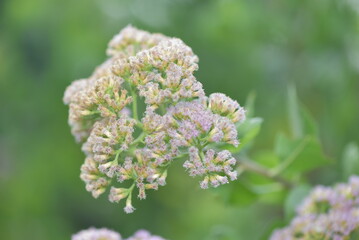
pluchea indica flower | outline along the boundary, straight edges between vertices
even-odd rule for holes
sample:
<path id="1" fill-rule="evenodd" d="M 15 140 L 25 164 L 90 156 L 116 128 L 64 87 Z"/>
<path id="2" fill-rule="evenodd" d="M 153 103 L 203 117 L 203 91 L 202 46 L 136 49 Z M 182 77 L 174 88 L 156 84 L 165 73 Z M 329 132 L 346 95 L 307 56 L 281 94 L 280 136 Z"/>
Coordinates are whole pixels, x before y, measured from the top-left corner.
<path id="1" fill-rule="evenodd" d="M 165 239 L 159 236 L 151 235 L 151 233 L 145 230 L 140 230 L 138 231 L 137 231 L 134 235 L 127 239 L 128 240 L 165 240 Z"/>
<path id="2" fill-rule="evenodd" d="M 305 240 L 328 239 L 337 240 L 346 240 L 353 239 L 353 235 L 359 233 L 359 177 L 355 176 L 351 176 L 348 183 L 339 184 L 333 187 L 328 187 L 320 186 L 316 187 L 302 203 L 297 210 L 297 215 L 292 221 L 288 227 L 275 231 L 270 240 L 288 240 L 292 239 Z"/>
<path id="3" fill-rule="evenodd" d="M 118 233 L 111 230 L 109 230 L 105 228 L 98 229 L 92 228 L 88 228 L 90 229 L 80 231 L 72 236 L 72 240 L 122 240 L 121 235 Z"/>
<path id="4" fill-rule="evenodd" d="M 216 187 L 237 179 L 236 162 L 229 151 L 220 151 L 218 147 L 226 144 L 235 146 L 239 144 L 236 124 L 245 119 L 245 110 L 234 100 L 221 93 L 216 93 L 206 96 L 201 83 L 192 75 L 198 68 L 198 58 L 187 45 L 177 38 L 172 38 L 159 34 L 151 34 L 129 26 L 124 29 L 110 41 L 107 51 L 109 59 L 95 69 L 94 73 L 88 78 L 75 81 L 66 89 L 63 100 L 69 107 L 69 123 L 72 133 L 77 141 L 83 143 L 82 150 L 87 156 L 81 168 L 81 178 L 86 184 L 86 189 L 96 198 L 108 190 L 110 202 L 125 202 L 124 212 L 130 213 L 135 210 L 131 202 L 135 193 L 139 199 L 145 199 L 147 191 L 165 185 L 169 165 L 177 159 L 185 158 L 184 167 L 191 176 L 201 176 L 200 188 Z M 145 111 L 139 112 L 139 106 L 145 107 Z"/>
<path id="5" fill-rule="evenodd" d="M 120 234 L 114 231 L 104 228 L 99 229 L 93 228 L 88 228 L 90 229 L 83 230 L 77 233 L 72 236 L 72 240 L 165 240 L 164 238 L 157 236 L 153 235 L 149 232 L 145 230 L 141 230 L 137 231 L 134 235 L 126 239 L 123 239 Z"/>

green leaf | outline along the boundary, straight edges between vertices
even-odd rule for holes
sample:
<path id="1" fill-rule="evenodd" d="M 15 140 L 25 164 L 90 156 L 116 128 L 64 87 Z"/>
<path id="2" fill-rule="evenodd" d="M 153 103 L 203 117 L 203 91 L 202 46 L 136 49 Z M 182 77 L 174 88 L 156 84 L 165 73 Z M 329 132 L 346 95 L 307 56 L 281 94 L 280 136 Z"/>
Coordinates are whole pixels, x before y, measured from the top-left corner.
<path id="1" fill-rule="evenodd" d="M 210 231 L 209 236 L 205 239 L 208 240 L 231 240 L 236 238 L 237 234 L 235 230 L 235 229 L 225 225 L 215 225 Z"/>
<path id="2" fill-rule="evenodd" d="M 290 124 L 293 136 L 296 138 L 300 138 L 303 137 L 303 127 L 300 115 L 300 110 L 297 97 L 295 85 L 289 85 L 288 88 L 288 111 Z"/>
<path id="3" fill-rule="evenodd" d="M 304 133 L 307 135 L 319 136 L 318 135 L 318 128 L 316 123 L 311 115 L 305 106 L 301 106 L 300 109 L 300 115 Z"/>
<path id="4" fill-rule="evenodd" d="M 310 186 L 306 184 L 302 184 L 292 189 L 289 193 L 285 201 L 284 207 L 285 213 L 285 215 L 287 219 L 291 219 L 295 214 L 295 211 L 298 206 L 302 201 L 309 193 L 311 189 L 311 187 Z"/>
<path id="5" fill-rule="evenodd" d="M 297 96 L 296 89 L 294 85 L 290 85 L 288 88 L 288 108 L 289 120 L 292 134 L 295 139 L 299 139 L 304 137 L 306 135 L 313 135 L 317 136 L 318 132 L 316 124 L 313 118 L 307 109 L 299 103 Z"/>
<path id="6" fill-rule="evenodd" d="M 240 143 L 238 147 L 230 146 L 226 146 L 226 150 L 227 149 L 233 153 L 237 153 L 246 147 L 249 147 L 252 142 L 253 139 L 259 134 L 263 120 L 262 118 L 251 118 L 244 121 L 244 122 L 237 125 L 238 138 L 240 139 Z"/>
<path id="7" fill-rule="evenodd" d="M 231 183 L 232 187 L 229 197 L 229 203 L 236 206 L 247 206 L 251 204 L 255 201 L 257 200 L 258 196 L 255 192 L 243 183 L 239 181 L 235 181 L 237 182 Z"/>
<path id="8" fill-rule="evenodd" d="M 279 157 L 281 162 L 276 168 L 272 169 L 272 174 L 277 175 L 283 173 L 289 175 L 306 172 L 314 169 L 321 166 L 331 163 L 331 160 L 326 157 L 323 153 L 320 142 L 315 137 L 311 136 L 306 136 L 300 139 L 295 140 L 291 140 L 287 138 L 283 135 L 279 135 L 276 140 L 275 151 Z"/>
<path id="9" fill-rule="evenodd" d="M 348 240 L 354 240 L 359 239 L 359 230 L 358 229 L 350 233 L 350 239 Z"/>
<path id="10" fill-rule="evenodd" d="M 246 118 L 252 118 L 254 115 L 254 108 L 256 96 L 256 94 L 253 90 L 252 92 L 250 92 L 246 99 L 245 105 L 244 109 L 245 107 L 246 113 Z"/>
<path id="11" fill-rule="evenodd" d="M 265 167 L 270 168 L 277 166 L 280 161 L 280 160 L 277 154 L 274 152 L 270 150 L 259 150 L 255 152 L 254 151 L 252 159 L 257 163 Z"/>
<path id="12" fill-rule="evenodd" d="M 359 149 L 357 144 L 353 143 L 349 143 L 345 148 L 343 153 L 342 160 L 342 170 L 343 178 L 346 179 L 350 176 L 353 175 L 359 175 Z"/>

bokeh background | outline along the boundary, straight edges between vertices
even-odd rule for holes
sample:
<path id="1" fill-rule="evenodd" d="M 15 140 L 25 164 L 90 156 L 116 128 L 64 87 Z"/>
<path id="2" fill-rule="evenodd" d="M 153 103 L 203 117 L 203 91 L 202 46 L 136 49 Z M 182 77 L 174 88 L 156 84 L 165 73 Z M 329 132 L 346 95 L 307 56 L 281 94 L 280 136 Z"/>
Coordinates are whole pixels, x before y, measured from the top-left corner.
<path id="1" fill-rule="evenodd" d="M 274 224 L 282 219 L 281 203 L 274 205 L 257 202 L 241 207 L 229 205 L 215 192 L 200 190 L 196 179 L 191 179 L 183 170 L 180 163 L 171 168 L 167 185 L 156 192 L 150 192 L 148 200 L 135 202 L 138 211 L 128 216 L 122 210 L 123 205 L 110 204 L 104 196 L 97 200 L 92 198 L 79 178 L 79 169 L 85 157 L 71 135 L 67 122 L 68 108 L 62 104 L 63 91 L 72 80 L 89 76 L 96 65 L 104 61 L 107 42 L 126 25 L 131 24 L 139 28 L 181 38 L 189 45 L 200 58 L 200 68 L 195 76 L 203 83 L 207 93 L 223 92 L 243 103 L 250 92 L 256 92 L 255 115 L 264 118 L 262 130 L 252 150 L 254 152 L 272 148 L 275 134 L 288 131 L 286 95 L 288 83 L 295 83 L 300 101 L 312 115 L 319 126 L 320 138 L 326 155 L 333 159 L 334 163 L 312 178 L 315 183 L 331 183 L 338 180 L 336 168 L 341 158 L 343 150 L 349 142 L 359 142 L 359 86 L 358 82 L 359 60 L 359 2 L 355 0 L 144 0 L 0 0 L 0 239 L 30 239 L 70 239 L 71 234 L 91 226 L 113 228 L 126 237 L 141 227 L 173 240 L 226 239 L 266 239 Z"/>

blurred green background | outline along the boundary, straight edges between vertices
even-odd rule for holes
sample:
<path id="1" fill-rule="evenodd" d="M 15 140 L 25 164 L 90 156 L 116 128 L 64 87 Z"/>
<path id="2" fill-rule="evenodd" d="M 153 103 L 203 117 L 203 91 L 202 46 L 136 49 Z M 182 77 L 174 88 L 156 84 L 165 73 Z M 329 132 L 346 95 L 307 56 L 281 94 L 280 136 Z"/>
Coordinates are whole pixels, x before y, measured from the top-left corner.
<path id="1" fill-rule="evenodd" d="M 255 153 L 272 148 L 276 133 L 288 131 L 286 94 L 288 83 L 296 84 L 299 99 L 306 107 L 319 125 L 320 137 L 325 153 L 334 160 L 334 164 L 309 177 L 313 183 L 331 183 L 340 179 L 336 170 L 344 148 L 348 142 L 359 142 L 359 85 L 358 81 L 359 61 L 359 3 L 354 0 L 205 0 L 61 0 L 0 0 L 0 239 L 69 239 L 72 233 L 91 226 L 113 228 L 126 237 L 141 227 L 173 240 L 226 239 L 241 239 L 245 240 L 266 239 L 274 224 L 283 217 L 281 202 L 275 205 L 258 202 L 241 207 L 229 205 L 214 191 L 199 190 L 197 179 L 189 178 L 179 163 L 171 168 L 167 185 L 156 192 L 151 192 L 147 200 L 134 202 L 138 210 L 127 216 L 122 210 L 123 206 L 109 203 L 104 195 L 96 200 L 86 191 L 79 175 L 84 156 L 71 135 L 67 122 L 67 107 L 62 104 L 62 97 L 66 86 L 75 79 L 89 76 L 96 65 L 104 61 L 107 42 L 126 25 L 131 24 L 139 28 L 181 38 L 189 45 L 200 58 L 200 68 L 195 76 L 203 83 L 207 93 L 223 92 L 243 103 L 251 91 L 257 92 L 256 115 L 265 119 L 262 129 L 251 151 Z"/>

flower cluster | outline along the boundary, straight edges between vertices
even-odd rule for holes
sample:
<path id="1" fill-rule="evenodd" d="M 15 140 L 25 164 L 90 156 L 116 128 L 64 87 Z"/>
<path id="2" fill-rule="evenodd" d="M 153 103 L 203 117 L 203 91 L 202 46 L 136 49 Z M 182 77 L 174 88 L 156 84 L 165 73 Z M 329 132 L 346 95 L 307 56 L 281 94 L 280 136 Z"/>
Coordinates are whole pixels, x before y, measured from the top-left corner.
<path id="1" fill-rule="evenodd" d="M 355 176 L 352 176 L 348 183 L 339 184 L 332 188 L 331 187 L 317 186 L 303 202 L 297 210 L 297 217 L 294 218 L 288 227 L 275 231 L 270 240 L 287 240 L 292 239 L 305 240 L 324 239 L 343 240 L 352 239 L 353 234 L 358 234 L 359 228 L 359 177 Z"/>
<path id="2" fill-rule="evenodd" d="M 72 240 L 122 240 L 123 239 L 120 234 L 114 231 L 103 228 L 99 229 L 93 228 L 88 228 L 90 229 L 83 230 L 77 233 L 72 236 Z M 161 237 L 153 235 L 147 231 L 145 230 L 139 230 L 132 236 L 126 239 L 129 240 L 166 240 Z"/>
<path id="3" fill-rule="evenodd" d="M 166 37 L 160 34 L 153 34 L 130 27 L 124 29 L 110 41 L 107 52 L 109 59 L 97 68 L 90 78 L 75 81 L 65 90 L 64 102 L 69 105 L 69 122 L 72 133 L 77 141 L 83 143 L 82 150 L 87 156 L 81 168 L 81 178 L 86 184 L 86 188 L 96 198 L 110 188 L 109 200 L 114 203 L 126 198 L 125 212 L 129 213 L 133 212 L 132 197 L 134 190 L 138 189 L 138 198 L 145 199 L 147 190 L 157 188 L 166 184 L 167 170 L 172 161 L 181 158 L 185 158 L 184 166 L 191 176 L 202 176 L 200 186 L 207 189 L 209 185 L 216 187 L 237 178 L 237 173 L 234 169 L 236 162 L 229 151 L 219 151 L 218 147 L 228 144 L 236 146 L 239 144 L 236 124 L 245 119 L 245 111 L 236 101 L 220 93 L 216 93 L 206 96 L 201 83 L 192 75 L 198 68 L 198 57 L 179 39 Z M 138 112 L 143 107 L 143 113 Z"/>

